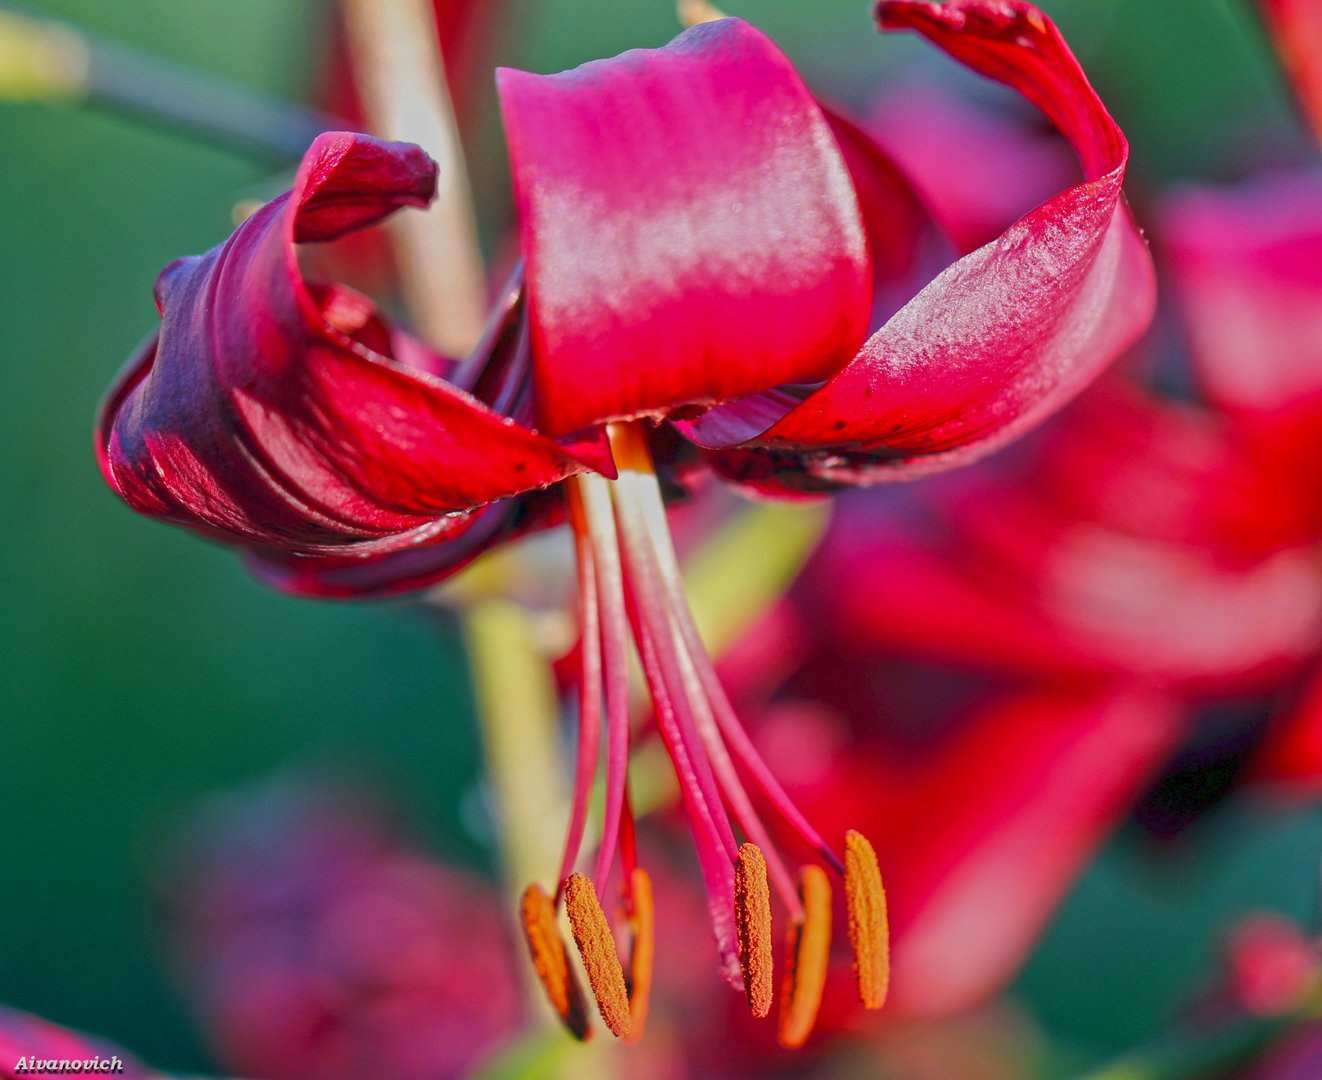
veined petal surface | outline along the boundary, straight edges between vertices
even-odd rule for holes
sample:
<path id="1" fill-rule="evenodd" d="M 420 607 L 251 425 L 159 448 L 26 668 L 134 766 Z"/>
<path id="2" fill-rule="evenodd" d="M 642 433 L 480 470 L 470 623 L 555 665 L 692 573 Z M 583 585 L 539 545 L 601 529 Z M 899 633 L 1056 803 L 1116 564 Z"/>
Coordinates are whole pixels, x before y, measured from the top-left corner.
<path id="1" fill-rule="evenodd" d="M 741 20 L 729 19 L 692 28 L 663 49 L 638 50 L 550 77 L 503 69 L 498 76 L 527 263 L 539 425 L 558 436 L 601 421 L 649 415 L 748 396 L 787 383 L 821 380 L 851 356 L 866 335 L 871 298 L 871 269 L 859 202 L 828 121 L 784 56 L 764 36 Z"/>

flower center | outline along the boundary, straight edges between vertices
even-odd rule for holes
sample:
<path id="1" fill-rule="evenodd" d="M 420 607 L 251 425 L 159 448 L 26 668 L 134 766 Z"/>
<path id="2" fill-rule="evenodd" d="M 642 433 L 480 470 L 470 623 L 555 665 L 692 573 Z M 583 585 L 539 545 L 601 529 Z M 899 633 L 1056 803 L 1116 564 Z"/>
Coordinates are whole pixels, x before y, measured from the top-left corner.
<path id="1" fill-rule="evenodd" d="M 824 982 L 830 930 L 830 887 L 819 867 L 807 866 L 797 887 L 744 786 L 744 777 L 816 856 L 845 879 L 861 999 L 871 1009 L 884 1001 L 888 954 L 884 897 L 873 849 L 859 834 L 850 832 L 843 861 L 789 799 L 742 727 L 699 635 L 688 604 L 642 422 L 610 425 L 609 438 L 620 476 L 613 482 L 594 474 L 574 478 L 566 484 L 569 518 L 575 540 L 581 644 L 576 788 L 555 900 L 564 896 L 578 947 L 603 1018 L 616 1035 L 639 1036 L 650 977 L 652 911 L 650 884 L 637 864 L 627 778 L 630 733 L 628 647 L 631 638 L 652 698 L 654 723 L 674 766 L 699 859 L 723 975 L 731 985 L 744 990 L 753 1013 L 766 1016 L 772 999 L 770 891 L 777 895 L 791 923 L 780 1025 L 781 1043 L 799 1046 L 811 1028 Z M 621 861 L 623 911 L 634 936 L 628 1010 L 620 993 L 626 982 L 597 892 L 609 882 L 617 850 Z M 605 799 L 601 839 L 592 880 L 574 872 L 583 838 L 604 725 L 606 733 Z M 532 926 L 524 919 L 531 952 L 540 975 L 554 951 L 547 942 L 545 917 Z M 566 1008 L 568 980 L 557 968 L 554 986 L 542 979 L 567 1026 L 582 1037 Z M 747 841 L 739 846 L 731 818 Z"/>

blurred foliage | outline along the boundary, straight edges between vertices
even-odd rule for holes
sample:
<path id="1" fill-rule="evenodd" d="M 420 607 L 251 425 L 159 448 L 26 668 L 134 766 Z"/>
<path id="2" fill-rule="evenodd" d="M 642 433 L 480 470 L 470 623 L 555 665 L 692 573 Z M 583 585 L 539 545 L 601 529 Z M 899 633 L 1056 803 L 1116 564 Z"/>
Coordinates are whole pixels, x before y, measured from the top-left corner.
<path id="1" fill-rule="evenodd" d="M 166 985 L 154 938 L 148 869 L 170 825 L 204 792 L 311 761 L 349 766 L 386 784 L 440 852 L 476 862 L 486 854 L 461 828 L 461 799 L 480 769 L 456 627 L 387 606 L 330 605 L 283 599 L 252 584 L 232 554 L 131 515 L 104 490 L 94 464 L 89 427 L 99 393 L 155 319 L 149 287 L 159 269 L 177 255 L 207 249 L 229 232 L 232 204 L 268 178 L 256 163 L 118 118 L 66 106 L 0 106 L 0 145 L 4 146 L 0 276 L 6 361 L 0 368 L 4 602 L 0 704 L 5 820 L 0 855 L 9 883 L 0 902 L 0 1000 L 111 1037 L 166 1068 L 208 1067 Z M 1205 967 L 1227 918 L 1247 905 L 1267 904 L 1304 918 L 1312 914 L 1322 820 L 1307 813 L 1288 821 L 1247 815 L 1211 824 L 1170 873 L 1121 841 L 1083 881 L 1017 988 L 1059 1037 L 1105 1054 L 1151 1033 Z M 1139 205 L 1143 185 L 1197 177 L 1230 177 L 1292 153 L 1288 105 L 1259 30 L 1239 0 L 1046 0 L 1132 140 Z M 49 0 L 32 8 L 264 91 L 302 99 L 312 81 L 329 7 L 304 0 Z M 913 41 L 876 41 L 862 1 L 732 0 L 724 7 L 765 27 L 829 94 L 855 102 L 873 77 L 934 63 Z M 506 29 L 501 61 L 548 71 L 674 36 L 673 6 L 665 0 L 523 0 Z M 499 207 L 503 156 L 495 135 L 475 155 L 480 193 Z"/>

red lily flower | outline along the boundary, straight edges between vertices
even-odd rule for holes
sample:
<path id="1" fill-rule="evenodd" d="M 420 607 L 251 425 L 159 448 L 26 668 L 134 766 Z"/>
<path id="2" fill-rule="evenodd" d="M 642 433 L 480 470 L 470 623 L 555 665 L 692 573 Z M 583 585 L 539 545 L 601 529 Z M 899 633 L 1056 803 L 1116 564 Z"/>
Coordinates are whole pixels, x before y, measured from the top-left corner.
<path id="1" fill-rule="evenodd" d="M 222 248 L 171 265 L 157 284 L 163 329 L 133 362 L 104 407 L 98 442 L 106 480 L 135 508 L 255 548 L 270 578 L 291 589 L 334 594 L 413 586 L 443 576 L 499 536 L 555 518 L 559 505 L 546 489 L 562 481 L 577 544 L 582 642 L 578 789 L 559 881 L 604 1020 L 619 1035 L 642 1018 L 624 983 L 593 883 L 574 873 L 604 713 L 608 739 L 605 828 L 594 878 L 603 889 L 619 846 L 627 914 L 641 942 L 649 937 L 645 878 L 635 866 L 626 791 L 628 638 L 632 632 L 656 706 L 657 724 L 680 777 L 725 973 L 761 1015 L 770 1005 L 768 877 L 799 930 L 790 953 L 803 981 L 825 958 L 814 916 L 828 887 L 813 867 L 797 890 L 744 789 L 738 765 L 809 848 L 844 876 L 861 998 L 877 1007 L 887 986 L 885 905 L 871 845 L 850 833 L 840 856 L 788 800 L 742 730 L 692 624 L 669 536 L 646 421 L 668 420 L 705 450 L 716 469 L 760 489 L 791 491 L 879 480 L 965 461 L 1014 436 L 1078 390 L 1139 333 L 1152 313 L 1152 266 L 1120 195 L 1128 148 L 1056 31 L 1034 6 L 1008 0 L 882 0 L 882 26 L 915 28 L 973 69 L 1009 85 L 1041 108 L 1075 148 L 1086 177 L 941 274 L 866 340 L 876 277 L 886 286 L 918 232 L 917 202 L 863 132 L 823 111 L 773 45 L 737 19 L 692 28 L 665 49 L 635 52 L 548 78 L 506 70 L 499 79 L 519 209 L 526 276 L 510 285 L 481 346 L 462 363 L 441 359 L 385 324 L 368 301 L 340 286 L 309 286 L 299 272 L 295 245 L 332 239 L 429 197 L 435 170 L 416 149 L 338 133 L 321 137 L 303 161 L 293 191 L 252 216 Z M 523 915 L 539 973 L 577 1031 L 546 895 L 530 889 Z M 802 981 L 791 987 L 787 1024 L 800 1042 L 816 1006 Z M 737 846 L 727 806 L 751 843 Z"/>

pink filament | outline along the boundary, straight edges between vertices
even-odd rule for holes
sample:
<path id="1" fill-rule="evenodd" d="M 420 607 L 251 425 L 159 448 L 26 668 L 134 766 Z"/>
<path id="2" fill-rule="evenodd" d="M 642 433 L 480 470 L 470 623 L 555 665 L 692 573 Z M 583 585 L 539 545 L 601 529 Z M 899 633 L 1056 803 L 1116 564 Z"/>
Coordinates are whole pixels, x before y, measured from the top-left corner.
<path id="1" fill-rule="evenodd" d="M 753 779 L 761 793 L 805 843 L 838 872 L 843 873 L 843 863 L 790 799 L 756 749 L 739 720 L 700 638 L 685 596 L 677 560 L 668 529 L 652 529 L 660 574 L 670 601 L 669 608 L 695 667 L 703 690 L 730 751 Z M 664 508 L 654 475 L 640 475 L 640 488 L 647 500 L 646 509 L 654 517 L 658 514 L 664 523 Z"/>
<path id="2" fill-rule="evenodd" d="M 583 499 L 577 485 L 570 483 L 568 487 L 569 512 L 574 524 L 580 629 L 580 656 L 579 713 L 577 763 L 572 811 L 557 883 L 555 902 L 559 902 L 562 889 L 578 858 L 586 823 L 588 801 L 594 780 L 599 747 L 602 665 L 597 580 L 593 548 L 586 529 Z"/>
<path id="3" fill-rule="evenodd" d="M 591 544 L 597 584 L 604 669 L 607 747 L 605 800 L 602 833 L 594 881 L 603 889 L 609 876 L 626 799 L 627 765 L 629 746 L 629 691 L 628 652 L 629 622 L 625 604 L 623 571 L 607 482 L 598 478 L 584 478 L 581 491 L 588 535 Z M 624 882 L 628 889 L 632 865 L 624 867 Z"/>

